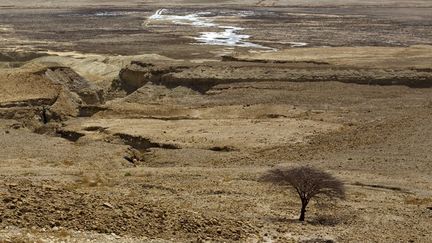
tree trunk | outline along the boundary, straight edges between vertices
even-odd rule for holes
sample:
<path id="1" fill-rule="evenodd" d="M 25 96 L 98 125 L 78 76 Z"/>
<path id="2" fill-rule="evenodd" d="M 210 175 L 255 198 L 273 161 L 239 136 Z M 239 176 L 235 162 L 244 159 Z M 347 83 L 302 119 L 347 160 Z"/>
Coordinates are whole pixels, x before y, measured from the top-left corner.
<path id="1" fill-rule="evenodd" d="M 301 213 L 300 211 L 300 216 L 299 220 L 302 221 L 306 220 L 305 219 L 305 216 L 307 204 L 308 203 L 302 202 Z"/>

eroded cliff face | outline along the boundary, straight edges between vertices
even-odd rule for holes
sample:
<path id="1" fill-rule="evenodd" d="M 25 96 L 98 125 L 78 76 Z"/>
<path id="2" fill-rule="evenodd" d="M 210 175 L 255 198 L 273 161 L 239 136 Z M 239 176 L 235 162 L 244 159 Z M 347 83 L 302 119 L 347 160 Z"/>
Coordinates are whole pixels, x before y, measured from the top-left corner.
<path id="1" fill-rule="evenodd" d="M 1 83 L 0 90 L 0 117 L 5 118 L 29 121 L 32 123 L 38 122 L 47 123 L 52 120 L 60 121 L 78 115 L 81 107 L 92 105 L 101 105 L 103 102 L 103 91 L 80 76 L 70 68 L 64 67 L 41 67 L 24 69 L 26 68 L 4 70 L 0 74 Z"/>
<path id="2" fill-rule="evenodd" d="M 98 87 L 81 76 L 74 71 L 70 68 L 66 67 L 50 67 L 45 70 L 44 75 L 53 82 L 60 84 L 67 88 L 71 92 L 76 93 L 85 105 L 99 105 L 103 104 L 104 100 L 103 93 L 102 89 Z"/>
<path id="3" fill-rule="evenodd" d="M 254 82 L 267 82 L 271 81 L 288 82 L 319 82 L 334 81 L 346 83 L 373 85 L 401 85 L 411 87 L 432 87 L 432 73 L 429 69 L 421 68 L 399 67 L 395 66 L 390 68 L 380 67 L 368 67 L 352 65 L 334 65 L 329 63 L 313 61 L 283 61 L 277 62 L 257 60 L 248 60 L 244 61 L 233 59 L 229 59 L 222 62 L 213 62 L 202 64 L 184 64 L 180 65 L 176 63 L 160 65 L 156 65 L 138 62 L 133 62 L 123 68 L 120 72 L 119 79 L 112 84 L 114 88 L 123 90 L 128 94 L 132 93 L 150 82 L 154 84 L 161 85 L 171 88 L 181 86 L 186 87 L 204 94 L 213 87 L 222 84 Z"/>
<path id="4" fill-rule="evenodd" d="M 20 54 L 20 67 L 14 68 L 2 69 L 1 74 L 2 83 L 0 97 L 1 117 L 11 119 L 26 119 L 45 122 L 52 120 L 63 121 L 69 117 L 88 116 L 109 108 L 113 104 L 130 103 L 156 104 L 161 103 L 204 105 L 209 103 L 208 96 L 241 84 L 277 82 L 285 83 L 296 82 L 334 82 L 389 86 L 400 85 L 410 87 L 432 87 L 432 72 L 425 63 L 431 56 L 420 51 L 430 47 L 414 47 L 412 48 L 378 48 L 381 58 L 375 66 L 364 60 L 371 57 L 365 48 L 355 52 L 351 50 L 355 55 L 348 62 L 335 57 L 348 58 L 342 53 L 348 51 L 344 48 L 330 48 L 316 57 L 306 50 L 296 54 L 302 58 L 296 60 L 278 53 L 274 55 L 262 54 L 258 55 L 225 57 L 220 61 L 195 62 L 165 59 L 159 56 L 144 56 L 126 57 L 106 57 L 104 64 L 102 57 L 82 56 L 78 58 L 55 56 L 40 57 L 25 63 L 32 55 Z M 88 73 L 91 60 L 97 62 L 96 66 L 105 65 L 110 74 L 93 76 Z M 401 53 L 407 53 L 410 59 L 421 60 L 410 64 L 404 61 L 398 61 Z M 85 76 L 79 74 L 75 69 L 80 70 Z M 87 77 L 98 78 L 91 81 Z M 110 105 L 105 105 L 106 101 L 110 101 Z M 8 59 L 2 63 L 9 63 Z M 112 74 L 117 71 L 117 75 Z"/>

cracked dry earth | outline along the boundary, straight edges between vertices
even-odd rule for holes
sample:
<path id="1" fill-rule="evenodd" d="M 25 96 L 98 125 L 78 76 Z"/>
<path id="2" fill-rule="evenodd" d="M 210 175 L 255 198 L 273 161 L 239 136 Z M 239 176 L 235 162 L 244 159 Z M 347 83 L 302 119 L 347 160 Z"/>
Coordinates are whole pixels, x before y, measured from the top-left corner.
<path id="1" fill-rule="evenodd" d="M 69 37 L 59 42 L 55 33 L 65 26 L 55 25 L 53 32 L 29 32 L 30 25 L 15 26 L 36 16 L 39 21 L 32 26 L 37 29 L 45 29 L 44 21 L 70 18 L 69 31 L 78 31 L 76 14 L 93 14 L 96 10 L 92 3 L 58 1 L 55 11 L 42 0 L 13 2 L 8 1 L 0 6 L 0 15 L 10 17 L 0 22 L 2 38 L 9 38 L 0 59 L 0 242 L 337 242 L 429 242 L 432 237 L 432 49 L 428 32 L 430 16 L 424 13 L 431 5 L 426 1 L 397 1 L 399 19 L 392 18 L 390 1 L 359 4 L 354 1 L 321 1 L 320 6 L 302 1 L 225 1 L 219 7 L 205 0 L 198 6 L 220 12 L 239 8 L 262 14 L 241 21 L 281 34 L 266 42 L 266 32 L 251 30 L 252 41 L 279 48 L 275 53 L 255 52 L 242 49 L 226 53 L 224 47 L 190 45 L 183 37 L 197 33 L 184 26 L 176 26 L 177 33 L 183 33 L 181 39 L 166 33 L 173 27 L 166 23 L 160 23 L 148 30 L 146 42 L 165 46 L 137 44 L 132 26 L 144 19 L 135 15 L 116 18 L 120 27 L 130 26 L 130 39 L 115 39 L 117 31 L 97 29 L 107 34 L 77 42 Z M 347 200 L 311 202 L 305 223 L 298 222 L 299 201 L 290 190 L 263 183 L 258 179 L 271 167 L 310 165 L 329 172 L 346 183 Z M 282 43 L 287 37 L 273 20 L 278 18 L 284 21 L 306 19 L 309 27 L 321 18 L 326 25 L 346 34 L 332 42 L 335 47 L 322 47 L 315 43 L 309 47 L 294 49 Z M 368 38 L 361 40 L 361 30 L 355 33 L 347 46 L 337 47 L 355 27 L 343 28 L 348 22 L 363 25 L 366 21 L 387 29 L 386 36 L 373 42 L 370 36 L 381 29 L 364 28 Z M 160 4 L 129 1 L 127 6 L 119 6 L 119 2 L 104 1 L 108 11 L 128 11 L 135 8 L 148 15 L 161 8 Z M 324 32 L 291 32 L 298 37 L 318 33 L 317 41 L 330 38 Z M 171 0 L 168 5 L 181 14 L 178 6 L 196 2 Z M 36 43 L 22 42 L 22 50 L 9 50 L 23 40 L 16 37 L 32 39 Z M 391 32 L 400 27 L 411 34 L 398 37 Z M 97 27 L 104 23 L 100 17 L 88 19 Z M 386 44 L 381 41 L 390 36 L 400 44 Z M 36 50 L 52 45 L 53 50 L 42 53 Z M 299 11 L 295 17 L 281 13 Z"/>

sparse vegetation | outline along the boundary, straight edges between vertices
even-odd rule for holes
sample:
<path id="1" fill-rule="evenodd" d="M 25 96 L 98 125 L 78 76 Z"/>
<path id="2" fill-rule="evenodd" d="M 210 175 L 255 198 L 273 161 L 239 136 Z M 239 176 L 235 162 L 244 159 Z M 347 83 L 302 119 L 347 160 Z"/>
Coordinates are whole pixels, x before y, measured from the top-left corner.
<path id="1" fill-rule="evenodd" d="M 306 209 L 311 199 L 323 196 L 333 199 L 339 198 L 344 200 L 345 196 L 345 190 L 342 182 L 328 173 L 311 167 L 303 166 L 302 167 L 290 168 L 276 168 L 271 170 L 262 177 L 262 180 L 268 182 L 278 185 L 292 187 L 298 195 L 301 201 L 301 208 L 299 220 L 304 221 L 305 219 Z"/>
<path id="2" fill-rule="evenodd" d="M 226 0 L 217 2 L 208 0 L 179 0 L 157 1 L 127 0 L 86 0 L 64 1 L 32 0 L 0 0 L 0 206 L 0 242 L 252 242 L 429 242 L 432 237 L 432 149 L 432 36 L 432 0 L 324 0 Z M 265 172 L 281 163 L 291 166 L 268 172 L 271 179 L 265 184 L 261 179 Z M 316 166 L 312 174 L 309 167 L 296 174 L 292 169 L 303 165 Z M 346 186 L 348 201 L 340 201 L 344 196 Z"/>

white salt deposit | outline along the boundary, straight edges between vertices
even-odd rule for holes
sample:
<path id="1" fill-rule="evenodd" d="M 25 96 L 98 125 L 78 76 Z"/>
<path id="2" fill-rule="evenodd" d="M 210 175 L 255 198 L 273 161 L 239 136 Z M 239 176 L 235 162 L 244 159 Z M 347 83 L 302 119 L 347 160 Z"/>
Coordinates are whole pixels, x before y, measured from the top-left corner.
<path id="1" fill-rule="evenodd" d="M 209 12 L 201 12 L 182 16 L 169 14 L 167 9 L 160 9 L 153 15 L 148 18 L 151 20 L 170 21 L 176 24 L 189 25 L 199 27 L 215 28 L 221 31 L 207 32 L 201 32 L 199 37 L 193 38 L 201 44 L 212 45 L 235 47 L 243 47 L 265 49 L 270 50 L 274 49 L 267 47 L 247 41 L 252 36 L 238 33 L 245 29 L 243 28 L 232 26 L 221 26 L 213 22 L 210 18 L 204 17 L 204 16 L 209 14 Z M 239 15 L 248 15 L 251 13 L 243 12 Z"/>

